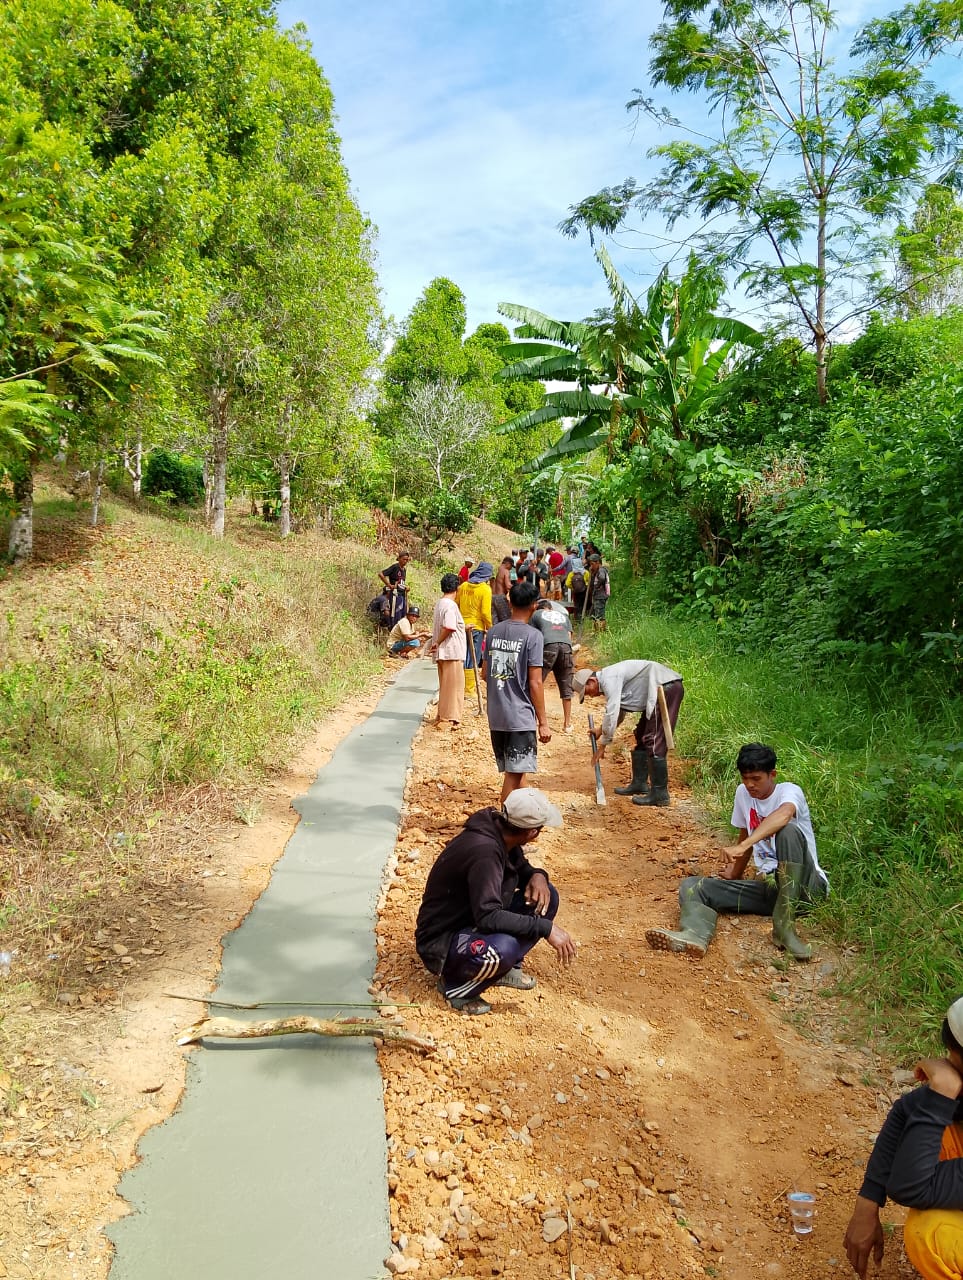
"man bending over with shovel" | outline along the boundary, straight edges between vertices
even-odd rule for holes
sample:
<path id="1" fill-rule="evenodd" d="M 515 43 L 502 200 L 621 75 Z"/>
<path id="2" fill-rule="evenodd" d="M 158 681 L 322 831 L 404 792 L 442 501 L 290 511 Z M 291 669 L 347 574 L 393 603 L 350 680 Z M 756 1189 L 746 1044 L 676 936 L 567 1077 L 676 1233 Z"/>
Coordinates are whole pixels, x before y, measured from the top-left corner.
<path id="1" fill-rule="evenodd" d="M 573 684 L 581 703 L 587 697 L 605 697 L 606 707 L 601 728 L 593 733 L 595 744 L 593 766 L 604 757 L 606 745 L 612 742 L 617 727 L 628 713 L 640 713 L 635 729 L 635 749 L 631 752 L 632 778 L 627 786 L 615 788 L 616 794 L 632 796 L 632 802 L 636 805 L 666 807 L 670 804 L 668 784 L 667 741 L 664 714 L 674 730 L 684 693 L 682 675 L 658 662 L 643 660 L 627 660 L 596 670 L 583 669 L 575 673 Z"/>
<path id="2" fill-rule="evenodd" d="M 739 842 L 723 850 L 729 861 L 720 876 L 686 877 L 680 884 L 680 930 L 648 929 L 645 938 L 651 947 L 701 959 L 714 936 L 718 913 L 756 914 L 773 917 L 773 941 L 800 962 L 810 960 L 812 949 L 794 932 L 797 912 L 828 894 L 828 881 L 817 860 L 816 847 L 809 809 L 803 791 L 794 783 L 776 781 L 776 753 L 771 746 L 755 743 L 741 747 L 736 762 L 742 781 L 736 791 L 731 822 L 739 831 Z M 754 861 L 755 878 L 742 879 L 751 855 Z"/>

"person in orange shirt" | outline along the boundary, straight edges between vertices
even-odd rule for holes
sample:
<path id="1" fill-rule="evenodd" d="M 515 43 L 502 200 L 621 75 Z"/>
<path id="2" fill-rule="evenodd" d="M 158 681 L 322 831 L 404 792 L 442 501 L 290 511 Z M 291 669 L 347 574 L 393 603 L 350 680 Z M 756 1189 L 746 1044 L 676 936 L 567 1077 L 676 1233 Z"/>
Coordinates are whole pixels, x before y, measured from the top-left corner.
<path id="1" fill-rule="evenodd" d="M 879 1266 L 883 1258 L 885 1238 L 879 1212 L 887 1198 L 910 1207 L 902 1235 L 907 1256 L 923 1280 L 963 1280 L 963 1048 L 963 995 L 950 1005 L 940 1031 L 946 1057 L 922 1059 L 914 1071 L 922 1086 L 897 1099 L 881 1129 L 872 1152 L 843 1242 L 855 1275 L 865 1280 L 870 1252 Z"/>

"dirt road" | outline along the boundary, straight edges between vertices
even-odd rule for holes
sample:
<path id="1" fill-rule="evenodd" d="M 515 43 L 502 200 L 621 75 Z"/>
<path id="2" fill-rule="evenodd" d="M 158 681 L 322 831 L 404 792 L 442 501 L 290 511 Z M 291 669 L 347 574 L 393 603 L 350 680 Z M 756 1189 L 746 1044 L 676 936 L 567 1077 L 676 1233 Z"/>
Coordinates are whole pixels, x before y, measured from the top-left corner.
<path id="1" fill-rule="evenodd" d="M 402 1253 L 394 1265 L 430 1278 L 507 1276 L 513 1279 L 710 1276 L 749 1280 L 780 1276 L 800 1280 L 852 1275 L 841 1242 L 865 1160 L 895 1088 L 868 1051 L 834 1043 L 833 959 L 822 946 L 810 966 L 788 966 L 771 947 L 768 920 L 724 918 L 705 962 L 695 963 L 646 948 L 644 928 L 676 921 L 676 886 L 683 875 L 716 868 L 718 847 L 680 781 L 682 768 L 672 761 L 672 808 L 644 810 L 611 793 L 629 775 L 627 756 L 611 748 L 603 766 L 609 803 L 596 806 L 584 711 L 576 704 L 574 736 L 561 735 L 561 707 L 552 687 L 547 704 L 557 735 L 541 750 L 537 782 L 563 808 L 565 827 L 543 832 L 530 859 L 547 867 L 561 894 L 560 922 L 581 941 L 578 965 L 561 972 L 548 946 L 537 946 L 526 964 L 540 984 L 535 991 L 493 990 L 491 1015 L 470 1018 L 447 1010 L 411 949 L 413 922 L 427 870 L 438 850 L 472 811 L 497 799 L 498 785 L 484 721 L 469 716 L 459 734 L 440 733 L 427 723 L 418 738 L 398 858 L 380 923 L 378 987 L 394 999 L 424 1002 L 415 1024 L 442 1045 L 436 1058 L 418 1062 L 397 1049 L 382 1051 L 389 1139 L 392 1225 Z M 785 1193 L 801 1171 L 809 1171 L 818 1191 L 818 1217 L 810 1238 L 794 1238 L 785 1210 Z M 899 1234 L 889 1245 L 881 1275 L 898 1276 Z"/>

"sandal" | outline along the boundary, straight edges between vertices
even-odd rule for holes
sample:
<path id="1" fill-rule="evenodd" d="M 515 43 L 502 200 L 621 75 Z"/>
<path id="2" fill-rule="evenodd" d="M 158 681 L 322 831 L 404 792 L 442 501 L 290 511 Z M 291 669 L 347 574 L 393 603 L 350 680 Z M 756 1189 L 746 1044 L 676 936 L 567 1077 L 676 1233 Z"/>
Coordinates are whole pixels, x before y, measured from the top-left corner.
<path id="1" fill-rule="evenodd" d="M 475 1016 L 489 1013 L 493 1010 L 490 1004 L 478 997 L 470 998 L 452 997 L 446 996 L 443 982 L 439 980 L 437 988 L 451 1008 L 465 1014 Z"/>
<path id="2" fill-rule="evenodd" d="M 525 973 L 520 967 L 514 967 L 497 979 L 493 985 L 507 987 L 520 990 L 531 990 L 538 984 L 535 977 Z"/>

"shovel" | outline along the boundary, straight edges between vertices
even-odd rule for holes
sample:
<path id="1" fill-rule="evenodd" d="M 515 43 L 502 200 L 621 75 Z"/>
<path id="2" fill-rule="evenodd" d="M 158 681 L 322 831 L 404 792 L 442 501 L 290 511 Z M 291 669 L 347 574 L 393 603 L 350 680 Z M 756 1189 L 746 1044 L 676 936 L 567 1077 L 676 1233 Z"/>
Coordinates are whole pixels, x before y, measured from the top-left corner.
<path id="1" fill-rule="evenodd" d="M 597 760 L 594 765 L 596 784 L 596 801 L 597 805 L 605 806 L 607 804 L 601 772 L 600 765 Z M 588 720 L 592 750 L 594 756 L 596 748 L 596 743 L 594 735 L 594 716 L 589 713 Z"/>

